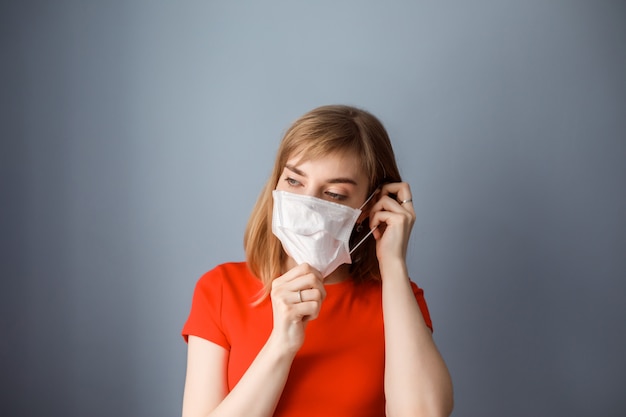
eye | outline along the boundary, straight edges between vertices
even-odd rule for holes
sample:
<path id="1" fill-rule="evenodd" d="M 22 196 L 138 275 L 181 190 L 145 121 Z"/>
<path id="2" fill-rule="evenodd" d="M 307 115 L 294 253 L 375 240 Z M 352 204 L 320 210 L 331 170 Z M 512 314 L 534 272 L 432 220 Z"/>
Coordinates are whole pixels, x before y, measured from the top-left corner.
<path id="1" fill-rule="evenodd" d="M 331 199 L 339 201 L 343 201 L 347 199 L 347 196 L 340 194 L 339 194 L 329 191 L 328 190 L 325 194 L 331 198 Z"/>
<path id="2" fill-rule="evenodd" d="M 286 179 L 285 177 L 285 182 L 291 187 L 295 187 L 303 185 L 300 182 L 295 179 L 288 177 Z"/>

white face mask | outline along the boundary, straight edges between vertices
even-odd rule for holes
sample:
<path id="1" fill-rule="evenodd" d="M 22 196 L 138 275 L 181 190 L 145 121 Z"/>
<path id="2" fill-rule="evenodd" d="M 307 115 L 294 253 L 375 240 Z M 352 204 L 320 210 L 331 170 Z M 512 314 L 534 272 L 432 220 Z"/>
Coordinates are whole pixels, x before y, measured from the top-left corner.
<path id="1" fill-rule="evenodd" d="M 356 209 L 340 204 L 309 196 L 292 193 L 284 191 L 274 190 L 273 195 L 274 200 L 272 230 L 274 234 L 281 241 L 283 248 L 298 264 L 307 263 L 318 270 L 326 277 L 342 264 L 351 262 L 350 254 L 373 232 L 371 230 L 351 251 L 349 247 L 349 240 L 356 221 L 361 213 L 361 209 Z M 374 194 L 373 193 L 361 207 L 365 206 Z"/>

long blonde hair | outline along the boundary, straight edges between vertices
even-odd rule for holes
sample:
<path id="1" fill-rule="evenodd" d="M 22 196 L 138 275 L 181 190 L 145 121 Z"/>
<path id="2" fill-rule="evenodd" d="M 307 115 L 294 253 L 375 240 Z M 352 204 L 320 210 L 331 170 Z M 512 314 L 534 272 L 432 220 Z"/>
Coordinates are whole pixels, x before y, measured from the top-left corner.
<path id="1" fill-rule="evenodd" d="M 385 128 L 377 118 L 368 112 L 354 107 L 342 105 L 330 105 L 316 108 L 305 114 L 293 123 L 285 134 L 279 147 L 273 170 L 255 205 L 245 231 L 244 242 L 248 267 L 264 283 L 265 295 L 269 293 L 272 281 L 283 273 L 282 269 L 286 256 L 279 241 L 272 232 L 272 222 L 273 204 L 272 193 L 289 158 L 295 155 L 301 155 L 309 161 L 338 152 L 356 155 L 360 158 L 362 168 L 369 180 L 368 195 L 384 183 L 401 181 L 392 146 Z M 369 238 L 352 253 L 351 276 L 354 281 L 380 280 L 380 272 L 375 250 L 375 239 Z M 366 219 L 362 228 L 356 228 L 351 237 L 351 245 L 361 239 L 369 229 Z"/>

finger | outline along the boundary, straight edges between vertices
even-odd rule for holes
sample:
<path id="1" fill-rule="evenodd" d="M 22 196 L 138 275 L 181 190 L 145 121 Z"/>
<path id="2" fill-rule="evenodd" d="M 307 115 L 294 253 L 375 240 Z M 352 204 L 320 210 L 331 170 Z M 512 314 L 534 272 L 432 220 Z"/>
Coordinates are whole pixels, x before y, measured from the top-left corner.
<path id="1" fill-rule="evenodd" d="M 388 210 L 380 210 L 373 214 L 370 221 L 370 227 L 373 228 L 381 229 L 381 226 L 389 226 L 395 224 L 404 222 L 406 216 L 402 214 L 393 212 Z M 382 230 L 379 231 L 382 232 Z"/>
<path id="2" fill-rule="evenodd" d="M 388 183 L 382 186 L 381 192 L 386 195 L 393 194 L 403 198 L 407 198 L 411 197 L 411 192 L 409 184 L 405 182 L 397 182 L 393 183 Z"/>
<path id="3" fill-rule="evenodd" d="M 410 230 L 415 220 L 415 215 L 411 212 L 404 210 L 400 212 L 396 212 L 388 210 L 380 210 L 373 214 L 370 221 L 370 227 L 376 229 L 373 234 L 376 239 L 379 239 L 389 227 L 399 227 L 404 230 Z"/>
<path id="4" fill-rule="evenodd" d="M 302 319 L 307 318 L 309 319 L 317 317 L 321 308 L 322 301 L 319 296 L 314 299 L 308 299 L 309 296 L 316 296 L 310 293 L 302 296 L 304 301 L 300 302 L 298 294 L 294 293 L 296 299 L 294 303 L 293 303 L 287 307 L 290 312 L 288 315 L 295 319 Z"/>
<path id="5" fill-rule="evenodd" d="M 398 182 L 396 183 L 389 183 L 384 185 L 381 190 L 384 195 L 393 195 L 398 203 L 402 204 L 402 203 L 410 205 L 409 203 L 412 203 L 412 193 L 409 184 L 405 182 Z"/>
<path id="6" fill-rule="evenodd" d="M 308 264 L 304 263 L 296 266 L 281 276 L 275 279 L 273 283 L 280 284 L 285 284 L 293 281 L 303 276 L 309 275 L 315 278 L 318 278 L 321 282 L 323 278 L 320 272 Z"/>
<path id="7" fill-rule="evenodd" d="M 320 289 L 312 289 L 293 291 L 287 291 L 283 288 L 273 289 L 270 295 L 272 301 L 273 309 L 280 312 L 283 317 L 291 317 L 291 320 L 298 319 L 305 315 L 315 314 L 315 309 L 320 307 L 325 295 Z"/>
<path id="8" fill-rule="evenodd" d="M 370 214 L 372 215 L 379 211 L 399 211 L 400 207 L 399 203 L 391 195 L 385 195 L 380 198 L 372 208 Z"/>
<path id="9" fill-rule="evenodd" d="M 272 281 L 271 296 L 273 300 L 281 300 L 282 303 L 290 305 L 300 303 L 309 300 L 313 301 L 322 300 L 326 297 L 326 290 L 323 284 L 321 275 L 317 272 L 312 272 L 306 267 L 301 268 L 295 268 L 284 275 Z M 303 271 L 309 271 L 303 275 L 297 275 Z"/>
<path id="10" fill-rule="evenodd" d="M 296 317 L 294 317 L 294 322 L 300 321 L 305 324 L 311 320 L 316 319 L 319 315 L 320 310 L 319 306 L 314 306 L 311 308 L 301 308 L 298 312 Z"/>
<path id="11" fill-rule="evenodd" d="M 302 303 L 312 301 L 321 301 L 326 297 L 326 292 L 324 288 L 316 288 L 302 289 L 297 292 L 297 302 Z"/>
<path id="12" fill-rule="evenodd" d="M 410 204 L 403 205 L 391 196 L 387 195 L 380 199 L 372 208 L 370 212 L 370 216 L 372 217 L 378 212 L 382 211 L 386 211 L 406 214 L 414 216 L 413 206 Z"/>
<path id="13" fill-rule="evenodd" d="M 326 295 L 326 291 L 323 285 L 321 287 L 307 288 L 300 289 L 293 292 L 293 296 L 294 304 L 307 304 L 312 302 L 315 303 L 321 303 L 325 299 Z"/>

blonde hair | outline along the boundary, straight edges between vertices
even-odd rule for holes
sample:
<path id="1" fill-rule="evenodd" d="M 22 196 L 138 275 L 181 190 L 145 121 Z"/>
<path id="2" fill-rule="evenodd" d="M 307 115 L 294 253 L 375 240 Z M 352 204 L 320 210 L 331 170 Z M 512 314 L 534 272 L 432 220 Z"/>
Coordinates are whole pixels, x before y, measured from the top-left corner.
<path id="1" fill-rule="evenodd" d="M 272 232 L 273 199 L 272 194 L 288 160 L 295 155 L 301 155 L 309 161 L 335 153 L 347 153 L 358 156 L 361 161 L 361 167 L 369 179 L 368 196 L 384 183 L 401 181 L 391 143 L 387 133 L 381 122 L 369 112 L 354 107 L 342 105 L 330 105 L 316 108 L 305 114 L 295 121 L 286 132 L 279 147 L 272 174 L 260 194 L 247 225 L 244 238 L 244 246 L 248 268 L 264 283 L 265 295 L 269 294 L 272 281 L 283 273 L 282 269 L 286 256 L 279 241 Z M 380 272 L 375 250 L 375 240 L 369 237 L 352 255 L 351 276 L 354 281 L 380 280 Z M 351 245 L 358 241 L 369 229 L 366 218 L 362 228 L 356 228 L 351 237 Z"/>

